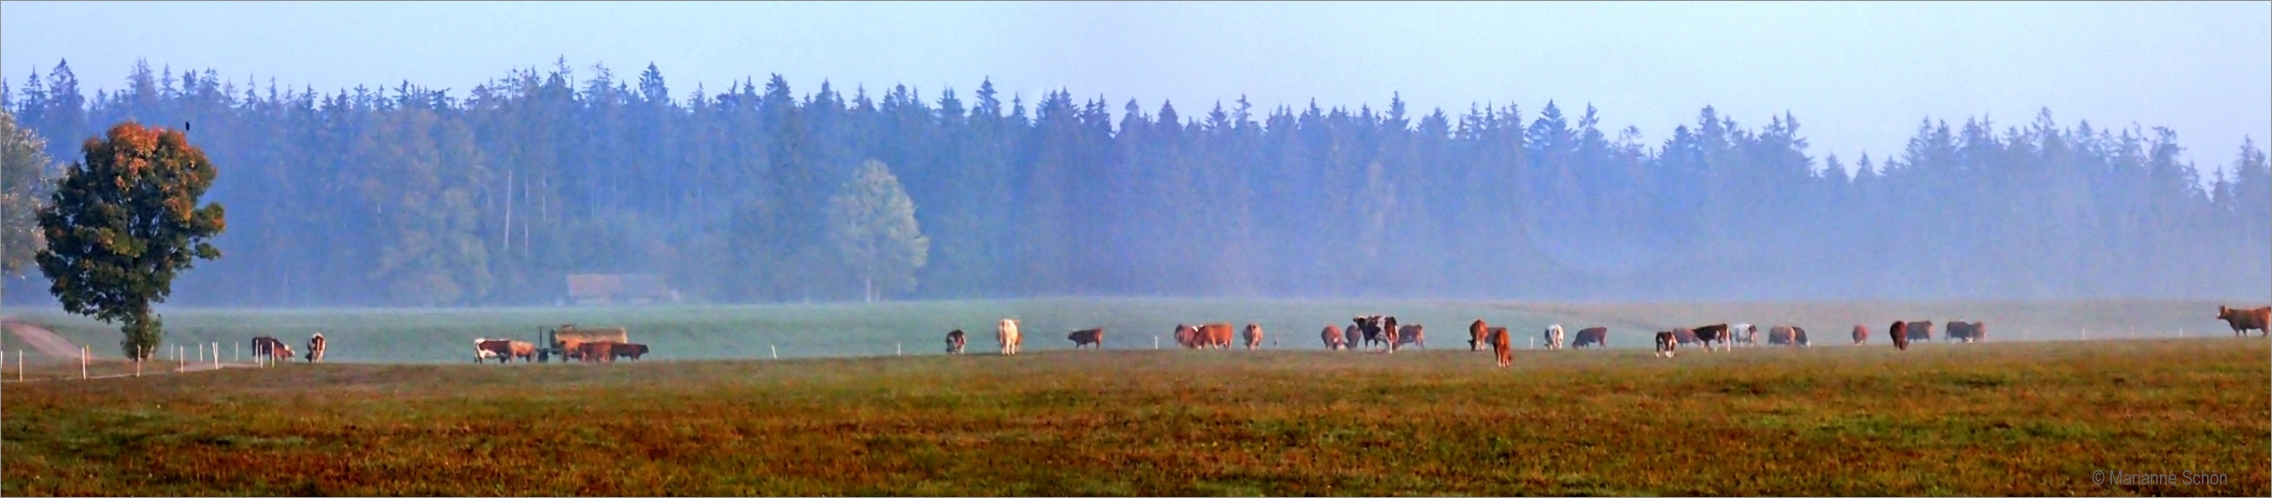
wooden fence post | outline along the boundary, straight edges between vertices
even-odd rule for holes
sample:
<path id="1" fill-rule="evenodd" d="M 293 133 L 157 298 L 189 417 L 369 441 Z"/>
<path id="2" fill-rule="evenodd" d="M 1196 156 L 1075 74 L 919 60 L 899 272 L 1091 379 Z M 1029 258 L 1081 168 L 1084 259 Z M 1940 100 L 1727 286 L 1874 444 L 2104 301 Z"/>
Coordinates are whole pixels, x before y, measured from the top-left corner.
<path id="1" fill-rule="evenodd" d="M 88 376 L 88 362 L 89 362 L 87 346 L 82 346 L 82 353 L 81 357 L 82 361 L 82 380 L 86 380 Z"/>
<path id="2" fill-rule="evenodd" d="M 769 350 L 771 351 L 772 359 L 778 360 L 778 351 L 776 346 L 769 344 Z"/>

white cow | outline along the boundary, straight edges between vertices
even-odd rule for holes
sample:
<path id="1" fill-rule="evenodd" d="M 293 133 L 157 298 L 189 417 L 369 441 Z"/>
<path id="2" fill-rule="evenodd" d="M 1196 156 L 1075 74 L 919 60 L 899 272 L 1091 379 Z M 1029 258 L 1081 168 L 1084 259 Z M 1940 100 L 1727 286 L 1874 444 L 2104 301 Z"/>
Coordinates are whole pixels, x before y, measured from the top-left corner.
<path id="1" fill-rule="evenodd" d="M 1743 323 L 1731 324 L 1728 330 L 1727 338 L 1727 344 L 1731 346 L 1734 343 L 1741 343 L 1747 346 L 1757 346 L 1757 328 L 1753 324 Z"/>
<path id="2" fill-rule="evenodd" d="M 1019 351 L 1022 339 L 1015 320 L 1006 318 L 998 322 L 997 331 L 998 341 L 1001 343 L 1001 355 L 1015 355 Z"/>
<path id="3" fill-rule="evenodd" d="M 1544 340 L 1550 350 L 1557 350 L 1562 349 L 1565 336 L 1563 327 L 1558 324 L 1552 324 L 1544 331 Z"/>

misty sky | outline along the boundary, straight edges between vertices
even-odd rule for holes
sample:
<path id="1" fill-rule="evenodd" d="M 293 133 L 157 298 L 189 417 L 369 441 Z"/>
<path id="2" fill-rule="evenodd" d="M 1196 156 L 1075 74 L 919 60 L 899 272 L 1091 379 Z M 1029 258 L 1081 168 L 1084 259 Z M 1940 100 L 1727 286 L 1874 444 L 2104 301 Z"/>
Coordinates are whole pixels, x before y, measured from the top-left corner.
<path id="1" fill-rule="evenodd" d="M 949 86 L 966 100 L 983 77 L 1030 102 L 1047 89 L 1069 88 L 1078 100 L 1105 96 L 1115 112 L 1132 97 L 1149 113 L 1169 98 L 1187 118 L 1244 94 L 1261 109 L 1308 104 L 1382 107 L 1399 91 L 1417 115 L 1439 106 L 1456 115 L 1475 103 L 1520 104 L 1529 118 L 1551 98 L 1574 114 L 1590 102 L 1601 108 L 1606 131 L 1637 125 L 1653 146 L 1710 104 L 1750 128 L 1786 111 L 1798 116 L 1815 157 L 1896 154 L 1924 116 L 1952 122 L 1986 114 L 2003 126 L 2024 126 L 2047 106 L 2061 125 L 2172 127 L 2205 174 L 2230 162 L 2244 135 L 2263 145 L 2272 128 L 2272 3 L 1781 3 L 1747 4 L 984 3 L 670 4 L 644 3 L 97 3 L 0 1 L 0 67 L 12 87 L 67 58 L 90 96 L 96 88 L 118 89 L 137 58 L 178 69 L 211 68 L 239 84 L 249 79 L 323 91 L 412 81 L 457 95 L 512 68 L 547 68 L 564 56 L 582 79 L 596 61 L 629 79 L 650 62 L 659 65 L 678 99 L 703 83 L 712 94 L 733 81 L 782 73 L 799 94 L 813 92 L 824 77 L 847 92 L 862 84 L 873 94 L 898 83 L 917 87 L 928 101 Z"/>

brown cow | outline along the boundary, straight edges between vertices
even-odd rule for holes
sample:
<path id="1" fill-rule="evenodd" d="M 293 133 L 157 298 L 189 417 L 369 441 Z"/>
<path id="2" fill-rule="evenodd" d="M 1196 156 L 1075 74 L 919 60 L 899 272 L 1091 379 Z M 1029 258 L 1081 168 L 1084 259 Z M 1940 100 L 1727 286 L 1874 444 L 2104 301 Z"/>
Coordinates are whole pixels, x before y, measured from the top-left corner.
<path id="1" fill-rule="evenodd" d="M 959 355 L 964 353 L 967 342 L 967 334 L 963 331 L 959 329 L 955 329 L 946 334 L 945 340 L 946 344 L 946 353 L 953 355 Z"/>
<path id="2" fill-rule="evenodd" d="M 1929 321 L 1918 321 L 1914 322 L 1908 322 L 1906 331 L 1909 337 L 1912 342 L 1928 342 L 1932 340 L 1932 334 L 1933 322 Z"/>
<path id="3" fill-rule="evenodd" d="M 1905 350 L 1910 341 L 1910 336 L 1907 329 L 1909 323 L 1905 322 L 1897 321 L 1889 325 L 1889 335 L 1897 349 L 1901 350 Z"/>
<path id="4" fill-rule="evenodd" d="M 1175 329 L 1174 334 L 1174 338 L 1178 345 L 1187 349 L 1194 349 L 1198 347 L 1200 341 L 1198 339 L 1198 330 L 1191 326 L 1184 324 L 1178 324 Z"/>
<path id="5" fill-rule="evenodd" d="M 1674 331 L 1660 331 L 1655 334 L 1656 356 L 1668 358 L 1674 357 L 1677 347 L 1680 342 Z"/>
<path id="6" fill-rule="evenodd" d="M 1343 345 L 1341 330 L 1328 323 L 1321 332 L 1321 339 L 1328 350 L 1334 350 L 1341 349 Z"/>
<path id="7" fill-rule="evenodd" d="M 1868 338 L 1869 330 L 1865 325 L 1857 325 L 1853 327 L 1852 336 L 1854 345 L 1862 345 L 1866 343 Z"/>
<path id="8" fill-rule="evenodd" d="M 1223 349 L 1228 349 L 1232 343 L 1234 335 L 1234 328 L 1229 323 L 1214 323 L 1201 326 L 1199 335 L 1205 342 L 1207 347 Z"/>
<path id="9" fill-rule="evenodd" d="M 579 343 L 574 354 L 583 361 L 588 363 L 601 362 L 613 363 L 615 347 L 620 343 L 596 341 Z"/>
<path id="10" fill-rule="evenodd" d="M 1511 365 L 1512 356 L 1511 335 L 1505 327 L 1488 327 L 1487 332 L 1488 339 L 1495 354 L 1498 367 L 1507 367 Z"/>
<path id="11" fill-rule="evenodd" d="M 1382 319 L 1380 331 L 1382 342 L 1387 345 L 1387 351 L 1391 353 L 1395 352 L 1401 345 L 1400 337 L 1401 329 L 1395 316 L 1387 316 Z"/>
<path id="12" fill-rule="evenodd" d="M 1259 349 L 1264 333 L 1258 324 L 1250 323 L 1244 328 L 1243 335 L 1247 349 L 1251 351 Z"/>
<path id="13" fill-rule="evenodd" d="M 1713 350 L 1713 343 L 1718 342 L 1722 350 L 1730 350 L 1729 337 L 1731 330 L 1730 326 L 1724 323 L 1705 326 L 1692 329 L 1694 336 L 1704 347 L 1708 352 Z"/>
<path id="14" fill-rule="evenodd" d="M 1791 326 L 1783 325 L 1772 326 L 1768 335 L 1768 343 L 1771 345 L 1796 345 L 1796 332 Z"/>
<path id="15" fill-rule="evenodd" d="M 628 357 L 635 361 L 639 360 L 642 355 L 649 353 L 649 349 L 647 345 L 635 343 L 616 343 L 611 348 L 611 356 L 617 358 L 624 357 Z"/>
<path id="16" fill-rule="evenodd" d="M 1102 335 L 1102 328 L 1092 328 L 1074 331 L 1068 335 L 1068 339 L 1075 342 L 1075 348 L 1079 349 L 1084 345 L 1090 345 L 1096 349 L 1101 349 Z"/>
<path id="17" fill-rule="evenodd" d="M 269 336 L 258 336 L 252 339 L 251 348 L 256 359 L 264 358 L 272 362 L 280 360 L 284 362 L 289 362 L 293 355 L 292 351 L 287 344 L 280 340 Z"/>
<path id="18" fill-rule="evenodd" d="M 1697 344 L 1699 340 L 1692 330 L 1687 328 L 1677 327 L 1669 331 L 1673 334 L 1677 344 L 1684 345 L 1690 345 Z"/>
<path id="19" fill-rule="evenodd" d="M 476 355 L 482 358 L 495 357 L 501 364 L 511 361 L 513 354 L 511 341 L 506 339 L 476 339 L 476 349 L 489 353 Z"/>
<path id="20" fill-rule="evenodd" d="M 1805 347 L 1810 347 L 1810 342 L 1806 330 L 1802 327 L 1794 326 L 1792 327 L 1796 334 L 1796 342 L 1798 346 Z"/>
<path id="21" fill-rule="evenodd" d="M 1951 321 L 1946 324 L 1946 340 L 1965 343 L 1973 343 L 1984 339 L 1986 330 L 1983 322 L 1973 322 Z"/>
<path id="22" fill-rule="evenodd" d="M 1355 324 L 1347 326 L 1343 329 L 1344 335 L 1343 349 L 1348 350 L 1354 350 L 1360 347 L 1363 332 L 1361 327 Z"/>
<path id="23" fill-rule="evenodd" d="M 1489 328 L 1486 322 L 1480 318 L 1471 323 L 1469 328 L 1471 339 L 1468 341 L 1471 347 L 1471 351 L 1480 351 L 1484 347 L 1489 344 L 1488 333 Z"/>
<path id="24" fill-rule="evenodd" d="M 1579 330 L 1574 341 L 1572 348 L 1583 347 L 1590 344 L 1599 347 L 1606 347 L 1606 335 L 1607 331 L 1606 327 L 1593 327 Z"/>
<path id="25" fill-rule="evenodd" d="M 1396 336 L 1398 344 L 1412 344 L 1426 350 L 1424 338 L 1424 326 L 1416 324 L 1401 326 Z"/>
<path id="26" fill-rule="evenodd" d="M 2217 318 L 2226 321 L 2238 337 L 2245 337 L 2247 330 L 2260 330 L 2260 337 L 2272 337 L 2272 318 L 2272 307 L 2263 307 L 2252 309 L 2229 308 L 2221 305 Z"/>

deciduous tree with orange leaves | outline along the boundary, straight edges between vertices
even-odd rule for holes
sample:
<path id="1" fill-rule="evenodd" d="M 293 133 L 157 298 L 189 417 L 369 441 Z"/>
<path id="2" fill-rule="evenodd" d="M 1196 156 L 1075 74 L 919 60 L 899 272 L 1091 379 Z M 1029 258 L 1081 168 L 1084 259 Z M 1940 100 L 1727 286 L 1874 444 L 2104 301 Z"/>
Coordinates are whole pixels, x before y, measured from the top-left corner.
<path id="1" fill-rule="evenodd" d="M 49 244 L 36 257 L 39 268 L 52 282 L 51 290 L 69 312 L 91 316 L 109 323 L 122 322 L 124 353 L 138 362 L 153 357 L 162 338 L 161 321 L 150 309 L 170 296 L 174 276 L 200 259 L 217 259 L 222 253 L 208 242 L 225 228 L 223 208 L 217 204 L 197 205 L 218 174 L 201 149 L 189 144 L 185 131 L 150 127 L 127 121 L 111 128 L 105 137 L 88 139 L 82 147 L 85 160 L 66 166 L 47 206 L 39 212 L 39 225 Z"/>

